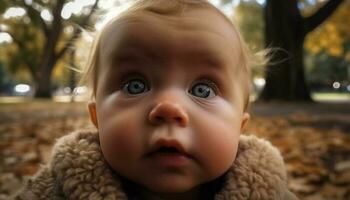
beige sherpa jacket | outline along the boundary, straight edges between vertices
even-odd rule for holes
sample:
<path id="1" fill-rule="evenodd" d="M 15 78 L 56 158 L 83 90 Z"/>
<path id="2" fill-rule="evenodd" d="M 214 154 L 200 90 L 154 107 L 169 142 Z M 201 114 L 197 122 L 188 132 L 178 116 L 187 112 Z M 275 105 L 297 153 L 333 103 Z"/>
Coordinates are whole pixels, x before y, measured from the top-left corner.
<path id="1" fill-rule="evenodd" d="M 27 182 L 25 186 L 14 198 L 17 200 L 60 200 L 64 199 L 81 200 L 124 200 L 128 198 L 122 187 L 121 182 L 107 164 L 103 158 L 99 143 L 98 133 L 94 131 L 77 131 L 58 140 L 53 150 L 53 155 L 51 160 L 47 165 L 43 166 L 35 176 Z M 215 196 L 215 200 L 282 200 L 297 199 L 294 195 L 288 191 L 286 183 L 286 172 L 283 160 L 278 150 L 265 140 L 259 139 L 253 136 L 246 136 L 242 135 L 240 139 L 239 148 L 236 159 L 233 165 L 226 174 L 224 186 Z"/>

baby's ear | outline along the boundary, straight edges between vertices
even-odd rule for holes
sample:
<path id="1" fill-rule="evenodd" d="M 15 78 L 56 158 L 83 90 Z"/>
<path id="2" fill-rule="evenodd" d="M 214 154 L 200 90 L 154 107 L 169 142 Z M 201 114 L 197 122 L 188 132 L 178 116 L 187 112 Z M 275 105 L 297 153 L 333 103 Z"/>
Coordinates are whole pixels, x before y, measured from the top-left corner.
<path id="1" fill-rule="evenodd" d="M 89 102 L 88 104 L 88 108 L 91 122 L 95 125 L 96 128 L 98 128 L 98 124 L 96 110 L 96 103 L 94 102 Z"/>
<path id="2" fill-rule="evenodd" d="M 248 112 L 244 112 L 242 117 L 241 126 L 241 132 L 242 134 L 245 130 L 247 126 L 248 122 L 250 118 L 250 114 Z"/>

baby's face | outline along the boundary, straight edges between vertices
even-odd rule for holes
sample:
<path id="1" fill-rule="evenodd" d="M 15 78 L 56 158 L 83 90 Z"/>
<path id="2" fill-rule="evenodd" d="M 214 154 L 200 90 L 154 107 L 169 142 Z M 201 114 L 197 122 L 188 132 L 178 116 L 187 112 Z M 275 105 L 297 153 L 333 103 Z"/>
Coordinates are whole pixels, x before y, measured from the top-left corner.
<path id="1" fill-rule="evenodd" d="M 232 27 L 216 11 L 202 8 L 189 10 L 180 15 L 166 16 L 142 12 L 121 21 L 112 23 L 102 36 L 99 58 L 96 104 L 90 104 L 92 110 L 96 108 L 98 128 L 102 151 L 106 160 L 118 174 L 154 192 L 163 193 L 177 193 L 187 191 L 224 174 L 233 163 L 236 155 L 241 130 L 250 115 L 243 112 L 244 101 L 242 84 L 237 80 L 232 72 L 239 62 L 238 40 Z"/>

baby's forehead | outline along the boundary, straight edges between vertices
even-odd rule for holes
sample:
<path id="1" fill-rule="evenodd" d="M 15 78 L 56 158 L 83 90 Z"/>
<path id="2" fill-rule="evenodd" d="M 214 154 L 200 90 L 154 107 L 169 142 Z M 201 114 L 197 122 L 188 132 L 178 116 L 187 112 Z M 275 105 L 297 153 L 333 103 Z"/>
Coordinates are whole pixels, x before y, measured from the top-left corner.
<path id="1" fill-rule="evenodd" d="M 206 8 L 199 8 L 190 10 L 181 14 L 164 15 L 147 11 L 139 11 L 127 14 L 109 23 L 103 31 L 100 44 L 101 55 L 107 60 L 116 53 L 129 48 L 162 52 L 168 50 L 179 50 L 185 52 L 186 49 L 190 52 L 199 54 L 212 52 L 214 54 L 230 54 L 231 58 L 238 59 L 238 55 L 240 44 L 234 28 L 221 16 L 215 10 Z"/>

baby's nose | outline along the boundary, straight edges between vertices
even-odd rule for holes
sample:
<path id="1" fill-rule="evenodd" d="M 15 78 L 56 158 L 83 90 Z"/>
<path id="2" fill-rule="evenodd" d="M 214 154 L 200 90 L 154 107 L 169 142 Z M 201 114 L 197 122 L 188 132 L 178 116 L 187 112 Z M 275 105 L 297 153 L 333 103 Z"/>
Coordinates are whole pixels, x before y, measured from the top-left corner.
<path id="1" fill-rule="evenodd" d="M 189 119 L 187 114 L 185 110 L 178 104 L 174 102 L 161 102 L 155 105 L 152 109 L 149 114 L 149 120 L 152 124 L 171 123 L 176 123 L 181 126 L 187 126 Z"/>

